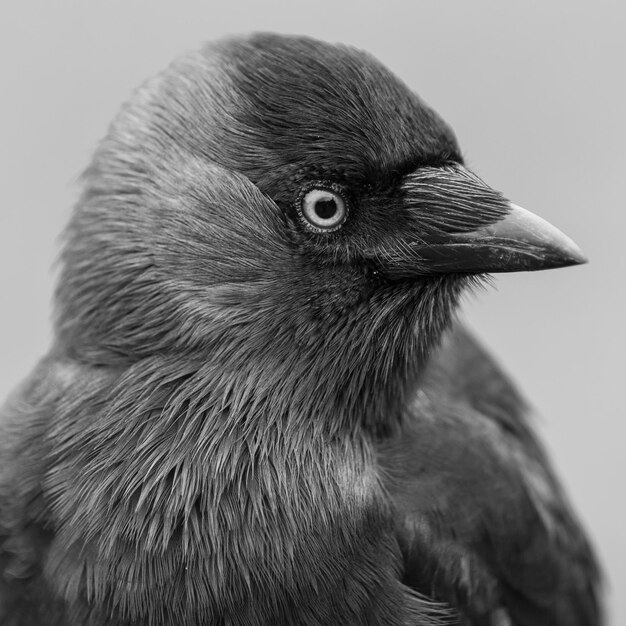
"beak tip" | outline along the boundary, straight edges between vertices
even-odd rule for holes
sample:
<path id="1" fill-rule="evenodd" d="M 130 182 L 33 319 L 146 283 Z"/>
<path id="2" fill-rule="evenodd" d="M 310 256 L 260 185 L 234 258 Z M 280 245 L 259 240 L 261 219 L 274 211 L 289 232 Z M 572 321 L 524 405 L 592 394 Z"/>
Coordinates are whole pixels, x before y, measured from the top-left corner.
<path id="1" fill-rule="evenodd" d="M 558 250 L 558 254 L 562 262 L 561 266 L 565 267 L 583 265 L 588 263 L 589 259 L 585 253 L 581 249 L 578 245 L 568 238 L 570 245 L 568 246 L 563 246 Z"/>
<path id="2" fill-rule="evenodd" d="M 511 211 L 510 216 L 511 228 L 520 241 L 525 241 L 527 244 L 543 251 L 545 255 L 544 264 L 539 263 L 535 269 L 545 269 L 581 265 L 587 263 L 588 259 L 581 249 L 573 240 L 547 221 L 515 204 L 511 203 Z"/>
<path id="3" fill-rule="evenodd" d="M 579 251 L 580 252 L 564 254 L 562 253 L 557 257 L 553 257 L 547 260 L 545 266 L 536 268 L 537 269 L 554 269 L 578 266 L 586 264 L 589 262 L 588 257 Z"/>
<path id="4" fill-rule="evenodd" d="M 568 265 L 581 265 L 589 263 L 589 259 L 577 245 L 576 248 L 571 255 L 571 263 Z"/>

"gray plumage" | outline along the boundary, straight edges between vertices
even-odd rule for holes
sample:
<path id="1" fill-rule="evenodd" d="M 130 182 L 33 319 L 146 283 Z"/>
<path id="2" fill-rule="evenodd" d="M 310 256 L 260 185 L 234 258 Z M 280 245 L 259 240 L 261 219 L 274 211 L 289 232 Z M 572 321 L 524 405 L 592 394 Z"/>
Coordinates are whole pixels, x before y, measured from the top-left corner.
<path id="1" fill-rule="evenodd" d="M 529 426 L 527 407 L 504 375 L 452 317 L 460 295 L 486 272 L 541 268 L 581 262 L 566 244 L 497 234 L 512 210 L 509 202 L 466 169 L 450 127 L 384 67 L 365 53 L 304 38 L 257 35 L 218 42 L 184 57 L 138 89 L 116 118 L 83 178 L 83 191 L 66 232 L 55 304 L 55 341 L 49 353 L 2 410 L 0 453 L 1 623 L 5 625 L 319 624 L 588 626 L 600 624 L 595 559 Z M 304 220 L 299 204 L 308 188 L 339 190 L 348 216 L 335 232 L 317 232 Z"/>

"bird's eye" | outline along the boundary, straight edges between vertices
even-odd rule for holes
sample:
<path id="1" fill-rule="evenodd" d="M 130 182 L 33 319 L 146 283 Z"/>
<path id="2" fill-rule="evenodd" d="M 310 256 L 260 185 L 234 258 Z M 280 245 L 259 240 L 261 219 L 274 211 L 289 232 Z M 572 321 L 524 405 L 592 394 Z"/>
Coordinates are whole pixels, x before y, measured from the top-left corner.
<path id="1" fill-rule="evenodd" d="M 324 188 L 315 187 L 307 191 L 301 196 L 299 210 L 301 215 L 304 219 L 307 226 L 318 232 L 327 232 L 334 231 L 340 228 L 346 220 L 348 211 L 346 203 L 343 197 L 336 191 Z"/>

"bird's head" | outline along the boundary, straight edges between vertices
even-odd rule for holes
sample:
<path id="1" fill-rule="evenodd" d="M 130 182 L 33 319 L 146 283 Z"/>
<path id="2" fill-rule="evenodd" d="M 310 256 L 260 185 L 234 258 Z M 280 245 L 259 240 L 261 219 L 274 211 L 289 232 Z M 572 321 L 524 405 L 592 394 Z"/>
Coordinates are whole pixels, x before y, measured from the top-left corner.
<path id="1" fill-rule="evenodd" d="M 441 118 L 380 63 L 360 51 L 300 37 L 257 35 L 226 40 L 184 57 L 139 89 L 118 115 L 85 177 L 85 189 L 68 229 L 57 301 L 57 332 L 64 350 L 97 363 L 129 362 L 166 352 L 217 359 L 224 370 L 244 372 L 247 381 L 254 379 L 253 369 L 301 380 L 308 391 L 350 399 L 388 386 L 389 396 L 402 394 L 392 380 L 406 381 L 415 373 L 408 364 L 417 363 L 445 326 L 460 291 L 475 274 L 540 269 L 583 262 L 577 246 L 548 223 L 514 205 L 465 168 L 454 134 Z"/>

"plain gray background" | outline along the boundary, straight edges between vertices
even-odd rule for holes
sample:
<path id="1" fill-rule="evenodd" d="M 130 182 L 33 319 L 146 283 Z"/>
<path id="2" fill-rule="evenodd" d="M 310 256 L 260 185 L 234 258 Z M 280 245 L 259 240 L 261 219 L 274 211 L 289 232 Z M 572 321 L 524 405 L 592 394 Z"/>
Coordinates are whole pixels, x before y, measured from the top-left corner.
<path id="1" fill-rule="evenodd" d="M 262 30 L 302 33 L 355 45 L 373 52 L 432 105 L 454 126 L 470 167 L 515 202 L 547 218 L 576 240 L 592 260 L 588 266 L 541 273 L 498 276 L 493 287 L 467 299 L 463 314 L 522 387 L 542 416 L 540 427 L 558 470 L 602 557 L 610 581 L 612 624 L 626 624 L 626 551 L 623 477 L 626 469 L 622 399 L 624 380 L 624 245 L 626 218 L 624 195 L 625 145 L 626 5 L 618 1 L 575 2 L 570 0 L 513 3 L 502 1 L 327 2 L 164 2 L 157 0 L 45 1 L 4 4 L 0 14 L 0 191 L 3 199 L 0 214 L 0 396 L 4 397 L 47 348 L 53 274 L 50 269 L 57 250 L 57 239 L 76 194 L 75 182 L 121 102 L 137 84 L 167 64 L 175 55 L 224 34 Z"/>

